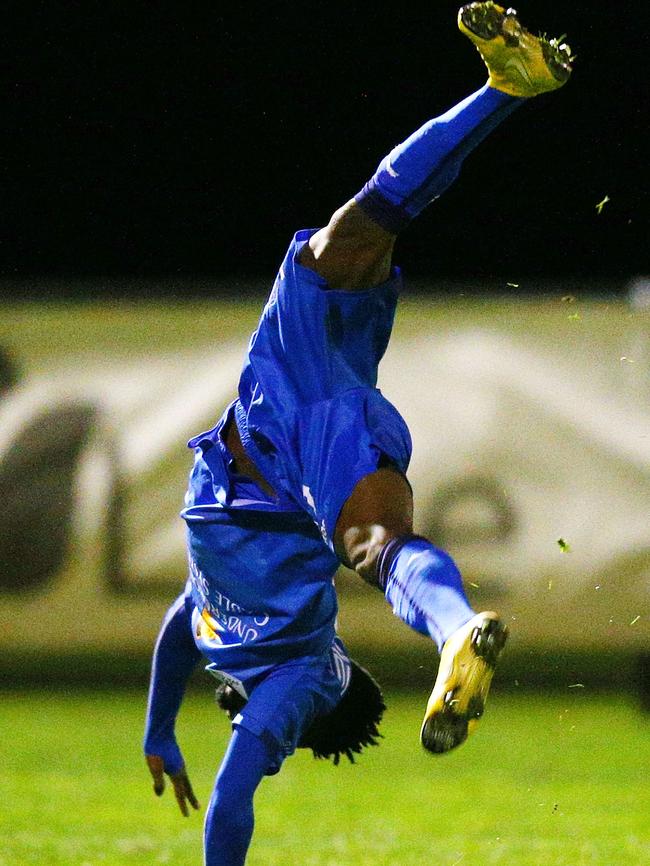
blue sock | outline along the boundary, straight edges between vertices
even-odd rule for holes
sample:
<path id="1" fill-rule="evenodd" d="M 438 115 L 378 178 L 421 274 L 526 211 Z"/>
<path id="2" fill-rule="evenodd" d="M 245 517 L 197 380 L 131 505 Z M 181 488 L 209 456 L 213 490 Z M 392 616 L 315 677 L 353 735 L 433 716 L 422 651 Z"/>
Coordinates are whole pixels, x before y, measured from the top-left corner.
<path id="1" fill-rule="evenodd" d="M 458 628 L 475 615 L 463 591 L 461 574 L 450 556 L 423 537 L 411 535 L 395 538 L 386 544 L 380 556 L 377 569 L 378 582 L 395 614 L 413 629 L 433 639 L 440 651 L 447 638 Z"/>
<path id="2" fill-rule="evenodd" d="M 234 731 L 217 777 L 211 799 L 205 817 L 204 836 L 205 866 L 243 866 L 250 843 L 254 826 L 253 796 L 269 765 L 270 756 L 262 740 L 245 729 L 238 726 Z"/>
<path id="3" fill-rule="evenodd" d="M 397 234 L 432 201 L 441 195 L 459 174 L 463 160 L 484 138 L 525 100 L 506 94 L 486 85 L 446 113 L 428 122 L 401 144 L 396 147 L 383 159 L 374 175 L 355 198 L 364 211 L 376 222 L 392 234 Z"/>

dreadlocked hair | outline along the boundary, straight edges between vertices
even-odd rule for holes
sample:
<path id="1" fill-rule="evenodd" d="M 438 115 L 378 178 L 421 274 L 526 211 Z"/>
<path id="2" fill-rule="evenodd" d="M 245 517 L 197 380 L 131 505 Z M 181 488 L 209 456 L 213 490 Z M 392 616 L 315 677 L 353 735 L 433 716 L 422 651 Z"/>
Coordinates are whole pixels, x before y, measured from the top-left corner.
<path id="1" fill-rule="evenodd" d="M 351 678 L 347 689 L 338 704 L 330 713 L 316 717 L 300 739 L 298 747 L 311 749 L 315 758 L 332 760 L 335 766 L 339 764 L 341 756 L 345 755 L 351 763 L 355 763 L 354 754 L 360 754 L 365 747 L 378 745 L 378 738 L 382 737 L 379 726 L 386 707 L 380 687 L 369 672 L 351 659 Z M 231 720 L 244 708 L 246 701 L 241 695 L 225 683 L 217 688 L 216 697 L 219 707 L 226 712 Z"/>
<path id="2" fill-rule="evenodd" d="M 351 676 L 348 688 L 335 708 L 328 714 L 316 717 L 304 734 L 299 743 L 299 747 L 311 748 L 315 758 L 331 759 L 335 766 L 339 764 L 341 755 L 346 755 L 350 762 L 354 764 L 354 754 L 360 754 L 365 747 L 378 745 L 377 739 L 382 737 L 379 731 L 379 725 L 386 707 L 380 688 L 368 671 L 350 659 L 351 667 Z"/>

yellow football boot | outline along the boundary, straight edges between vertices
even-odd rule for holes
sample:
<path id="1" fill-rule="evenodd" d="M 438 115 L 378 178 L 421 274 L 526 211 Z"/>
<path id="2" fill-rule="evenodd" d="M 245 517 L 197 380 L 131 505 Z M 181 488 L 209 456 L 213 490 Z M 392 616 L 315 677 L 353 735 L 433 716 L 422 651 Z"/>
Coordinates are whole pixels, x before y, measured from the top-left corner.
<path id="1" fill-rule="evenodd" d="M 420 736 L 423 747 L 434 754 L 446 752 L 462 744 L 477 725 L 482 715 L 497 659 L 507 640 L 508 632 L 496 613 L 488 611 L 478 614 L 452 634 L 444 644 L 441 654 L 437 678 L 427 705 Z"/>
<path id="2" fill-rule="evenodd" d="M 534 36 L 523 28 L 514 9 L 505 9 L 492 2 L 474 2 L 460 8 L 458 15 L 458 27 L 475 45 L 488 69 L 490 86 L 513 96 L 530 97 L 559 88 L 565 84 L 571 75 L 573 58 L 569 46 L 560 39 L 548 39 L 544 36 Z"/>

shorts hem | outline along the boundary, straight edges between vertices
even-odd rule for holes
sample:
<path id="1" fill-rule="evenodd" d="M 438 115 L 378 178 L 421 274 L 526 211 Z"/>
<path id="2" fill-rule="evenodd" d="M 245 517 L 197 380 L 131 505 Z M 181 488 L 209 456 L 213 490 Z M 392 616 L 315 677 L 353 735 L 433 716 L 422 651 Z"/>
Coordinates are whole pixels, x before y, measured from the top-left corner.
<path id="1" fill-rule="evenodd" d="M 242 728 L 258 738 L 264 745 L 269 755 L 269 763 L 264 775 L 274 775 L 278 773 L 284 760 L 294 752 L 292 748 L 287 749 L 260 721 L 248 714 L 239 713 L 233 720 L 231 724 L 232 729 Z"/>

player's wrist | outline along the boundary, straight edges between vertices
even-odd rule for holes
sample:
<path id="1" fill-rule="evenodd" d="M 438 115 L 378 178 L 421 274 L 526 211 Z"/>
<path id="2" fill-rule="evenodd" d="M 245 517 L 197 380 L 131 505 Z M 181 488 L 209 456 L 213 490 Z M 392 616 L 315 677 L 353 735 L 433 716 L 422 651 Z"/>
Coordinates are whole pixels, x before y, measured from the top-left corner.
<path id="1" fill-rule="evenodd" d="M 164 764 L 165 773 L 174 774 L 180 772 L 185 766 L 182 754 L 174 736 L 165 739 L 159 738 L 149 738 L 145 740 L 144 747 L 144 752 L 145 756 L 156 756 L 161 758 Z"/>

